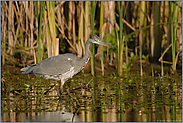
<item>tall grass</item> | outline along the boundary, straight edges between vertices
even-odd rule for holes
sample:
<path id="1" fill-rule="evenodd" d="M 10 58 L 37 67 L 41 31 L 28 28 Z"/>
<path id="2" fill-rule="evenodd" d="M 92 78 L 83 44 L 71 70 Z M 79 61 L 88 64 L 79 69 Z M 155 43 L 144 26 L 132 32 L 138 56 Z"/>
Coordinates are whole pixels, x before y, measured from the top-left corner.
<path id="1" fill-rule="evenodd" d="M 52 55 L 52 50 L 51 43 L 52 45 L 51 40 L 51 36 L 49 26 L 47 15 L 47 14 L 46 10 L 44 13 L 44 17 L 46 24 L 45 23 L 46 28 L 45 26 L 46 30 L 46 34 L 48 35 L 45 35 L 46 40 L 47 44 L 47 47 L 48 57 L 51 57 Z"/>
<path id="2" fill-rule="evenodd" d="M 173 71 L 176 71 L 176 65 L 180 58 L 181 46 L 181 18 L 180 14 L 182 5 L 178 2 L 166 2 L 168 1 L 160 2 L 129 2 L 131 7 L 136 9 L 128 9 L 129 14 L 124 14 L 129 3 L 125 2 L 98 2 L 94 1 L 90 2 L 89 1 L 83 2 L 70 2 L 60 1 L 54 2 L 50 1 L 42 2 L 43 1 L 35 2 L 21 1 L 9 2 L 3 1 L 2 4 L 1 15 L 2 19 L 1 23 L 2 27 L 1 29 L 2 35 L 1 41 L 2 51 L 2 63 L 11 62 L 16 53 L 20 53 L 21 54 L 19 59 L 13 60 L 18 64 L 20 62 L 24 64 L 32 64 L 35 60 L 38 62 L 47 57 L 57 55 L 59 51 L 62 53 L 71 52 L 76 54 L 81 57 L 85 52 L 84 45 L 88 38 L 93 35 L 98 34 L 101 39 L 108 42 L 112 47 L 111 49 L 107 49 L 107 53 L 104 52 L 104 48 L 100 46 L 97 54 L 101 53 L 101 63 L 102 73 L 104 76 L 104 56 L 107 56 L 107 64 L 109 60 L 111 65 L 117 68 L 119 76 L 123 74 L 124 57 L 126 60 L 126 66 L 129 62 L 129 52 L 134 52 L 134 49 L 130 46 L 139 47 L 140 45 L 140 53 L 138 50 L 136 55 L 139 55 L 142 61 L 142 55 L 144 55 L 146 48 L 153 59 L 159 59 L 161 51 L 164 56 L 161 63 L 167 64 L 167 56 L 172 56 L 171 59 L 173 66 Z M 91 72 L 93 76 L 95 73 L 95 46 L 93 43 L 90 50 L 92 51 L 91 58 Z M 171 52 L 170 54 L 163 52 L 171 45 L 172 45 Z M 132 30 L 128 33 L 128 26 Z M 125 58 L 123 55 L 123 48 L 125 52 Z M 141 68 L 142 68 L 142 63 L 140 61 Z M 169 19 L 169 27 L 167 23 Z M 161 48 L 159 44 L 163 44 Z M 141 76 L 142 74 L 142 69 L 141 70 Z"/>
<path id="3" fill-rule="evenodd" d="M 81 51 L 78 55 L 81 59 L 82 55 L 82 51 L 84 51 L 85 50 L 84 45 L 84 29 L 83 31 L 84 27 L 84 19 L 83 21 L 84 16 L 83 3 L 84 2 L 79 2 L 80 7 L 79 5 L 78 9 L 80 10 L 79 21 L 78 19 L 79 27 L 78 36 L 78 40 L 80 44 L 80 47 L 78 49 L 82 50 Z"/>
<path id="4" fill-rule="evenodd" d="M 176 34 L 177 28 L 178 14 L 178 9 L 177 2 L 173 3 L 175 2 L 169 2 L 170 10 L 170 21 L 171 35 L 172 50 L 172 58 L 173 66 L 172 64 L 173 68 L 173 72 L 175 72 L 176 68 L 175 60 L 176 54 Z"/>
<path id="5" fill-rule="evenodd" d="M 85 1 L 85 17 L 84 15 L 85 19 L 85 28 L 84 32 L 85 36 L 85 44 L 88 39 L 89 37 L 89 22 L 90 24 L 89 20 L 89 16 L 90 18 L 89 13 L 89 1 Z"/>
<path id="6" fill-rule="evenodd" d="M 156 61 L 161 55 L 161 42 L 162 38 L 161 31 L 162 33 L 161 29 L 161 25 L 155 25 L 153 28 L 153 32 L 154 36 L 153 34 L 154 38 L 153 37 L 154 41 L 154 46 L 152 47 L 154 50 L 153 56 L 152 56 Z M 160 9 L 161 5 L 161 2 L 157 1 L 155 2 L 153 2 L 153 20 L 151 20 L 155 23 L 153 24 L 157 24 L 161 23 L 161 13 Z"/>
<path id="7" fill-rule="evenodd" d="M 104 32 L 102 32 L 103 26 L 103 1 L 101 1 L 100 4 L 100 21 L 99 34 L 100 39 L 103 39 L 102 33 Z M 103 54 L 104 56 L 103 51 L 103 47 L 101 44 L 100 48 L 101 54 L 101 65 L 102 71 L 102 75 L 104 75 L 104 66 L 103 59 L 104 58 Z"/>
<path id="8" fill-rule="evenodd" d="M 55 17 L 55 2 L 53 1 L 46 1 L 47 11 L 48 17 L 49 27 L 51 39 L 52 49 L 52 56 L 54 56 L 59 53 L 57 52 L 56 54 L 56 32 Z"/>
<path id="9" fill-rule="evenodd" d="M 140 3 L 139 16 L 140 16 L 139 19 L 140 22 L 139 25 L 140 30 L 142 26 L 145 26 L 146 22 L 145 13 L 146 15 L 146 10 L 144 9 L 146 9 L 145 5 L 145 1 L 141 1 Z M 141 30 L 139 36 L 139 43 L 140 47 L 139 45 L 140 51 L 140 75 L 143 76 L 142 61 L 142 53 L 143 43 L 145 38 L 144 31 L 146 30 Z"/>
<path id="10" fill-rule="evenodd" d="M 120 69 L 119 64 L 120 66 L 119 57 L 119 37 L 117 25 L 116 18 L 116 16 L 114 16 L 115 26 L 115 33 L 116 37 L 115 35 L 117 44 L 118 58 L 118 75 L 120 75 Z M 114 13 L 115 13 L 115 12 L 114 11 Z"/>
<path id="11" fill-rule="evenodd" d="M 123 60 L 123 48 L 122 48 L 124 44 L 123 39 L 123 21 L 122 20 L 123 16 L 123 12 L 122 1 L 119 2 L 119 0 L 117 3 L 119 11 L 119 24 L 120 28 L 119 39 L 119 45 L 118 60 L 118 65 L 119 73 L 118 73 L 121 77 L 123 70 L 122 71 Z"/>
<path id="12" fill-rule="evenodd" d="M 92 1 L 91 15 L 91 28 L 92 32 L 91 35 L 94 35 L 94 22 L 95 14 L 96 6 L 96 2 L 94 1 Z M 95 55 L 95 46 L 96 45 L 92 44 L 91 55 L 91 73 L 94 77 L 95 72 L 94 68 L 95 70 L 95 63 L 94 59 Z"/>
<path id="13" fill-rule="evenodd" d="M 35 1 L 36 17 L 37 15 L 38 25 L 38 53 L 37 62 L 40 62 L 42 60 L 41 53 L 41 46 L 42 42 L 41 38 L 42 28 L 42 20 L 45 4 L 45 2 L 40 1 L 38 6 L 38 1 Z M 39 7 L 39 11 L 38 9 Z"/>
<path id="14" fill-rule="evenodd" d="M 7 24 L 5 20 L 5 17 L 7 12 L 5 10 L 5 3 L 1 3 L 3 4 L 2 7 L 1 12 L 5 14 L 2 14 L 1 19 L 2 20 L 1 23 L 1 27 L 2 31 L 1 29 L 2 35 L 2 41 L 5 41 L 6 39 L 6 33 L 5 32 L 6 28 L 6 24 Z M 6 51 L 6 47 L 5 42 L 2 42 L 1 47 L 4 53 L 7 52 Z M 5 55 L 4 54 L 3 55 L 1 50 L 2 59 L 2 65 L 5 65 Z"/>

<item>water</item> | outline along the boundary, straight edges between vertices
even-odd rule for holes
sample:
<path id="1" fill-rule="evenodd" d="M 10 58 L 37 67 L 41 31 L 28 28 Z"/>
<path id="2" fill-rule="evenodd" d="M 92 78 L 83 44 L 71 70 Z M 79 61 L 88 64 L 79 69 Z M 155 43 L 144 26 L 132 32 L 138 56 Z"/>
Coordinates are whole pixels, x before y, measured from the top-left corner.
<path id="1" fill-rule="evenodd" d="M 65 83 L 64 87 L 65 93 L 59 98 L 53 86 L 58 81 L 46 80 L 42 78 L 31 75 L 25 76 L 11 75 L 7 72 L 2 74 L 1 89 L 2 89 L 1 110 L 1 122 L 20 122 L 24 121 L 51 122 L 58 122 L 63 121 L 70 122 L 74 121 L 87 122 L 114 122 L 123 121 L 127 122 L 131 121 L 142 122 L 182 122 L 182 80 L 181 75 L 160 77 L 154 77 L 146 76 L 142 77 L 135 75 L 125 75 L 121 77 L 118 77 L 114 75 L 108 76 L 102 76 L 92 77 L 88 75 L 80 73 Z M 49 93 L 44 94 L 45 92 Z"/>

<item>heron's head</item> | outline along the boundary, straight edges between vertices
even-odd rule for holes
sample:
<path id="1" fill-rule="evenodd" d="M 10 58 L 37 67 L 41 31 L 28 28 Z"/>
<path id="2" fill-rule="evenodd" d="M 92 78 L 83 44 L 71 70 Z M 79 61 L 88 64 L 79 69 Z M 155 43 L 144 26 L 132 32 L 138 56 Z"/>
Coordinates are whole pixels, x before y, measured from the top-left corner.
<path id="1" fill-rule="evenodd" d="M 94 43 L 99 45 L 103 45 L 108 47 L 112 47 L 101 40 L 100 39 L 98 36 L 93 36 L 91 37 L 90 38 L 91 43 Z"/>

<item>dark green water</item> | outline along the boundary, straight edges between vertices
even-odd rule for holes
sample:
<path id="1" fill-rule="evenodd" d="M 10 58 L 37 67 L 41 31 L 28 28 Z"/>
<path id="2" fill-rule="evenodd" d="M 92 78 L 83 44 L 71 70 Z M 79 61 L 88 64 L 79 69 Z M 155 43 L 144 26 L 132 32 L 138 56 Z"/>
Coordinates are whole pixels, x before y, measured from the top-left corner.
<path id="1" fill-rule="evenodd" d="M 79 74 L 66 82 L 64 86 L 65 93 L 60 98 L 58 97 L 54 87 L 50 89 L 53 85 L 60 82 L 50 80 L 46 80 L 42 78 L 26 75 L 21 77 L 17 75 L 12 76 L 7 72 L 2 73 L 1 88 L 1 122 L 30 121 L 58 121 L 72 121 L 93 122 L 97 121 L 106 122 L 128 121 L 155 122 L 182 122 L 182 76 L 175 76 L 155 77 L 145 76 L 141 77 L 136 75 L 125 75 L 121 77 L 118 77 L 114 75 L 108 76 L 102 76 L 92 77 L 88 75 Z M 41 96 L 44 92 L 49 92 L 45 95 Z"/>

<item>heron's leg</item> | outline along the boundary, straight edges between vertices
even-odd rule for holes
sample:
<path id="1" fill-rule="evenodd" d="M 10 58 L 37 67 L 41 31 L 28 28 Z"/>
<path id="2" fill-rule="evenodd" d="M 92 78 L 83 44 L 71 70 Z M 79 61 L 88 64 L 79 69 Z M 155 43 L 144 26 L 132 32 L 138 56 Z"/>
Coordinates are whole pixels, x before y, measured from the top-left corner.
<path id="1" fill-rule="evenodd" d="M 55 88 L 57 92 L 57 94 L 60 98 L 60 92 L 58 88 L 58 85 L 56 83 Z"/>
<path id="2" fill-rule="evenodd" d="M 62 78 L 61 80 L 60 91 L 61 94 L 63 91 L 63 86 L 65 82 Z"/>

